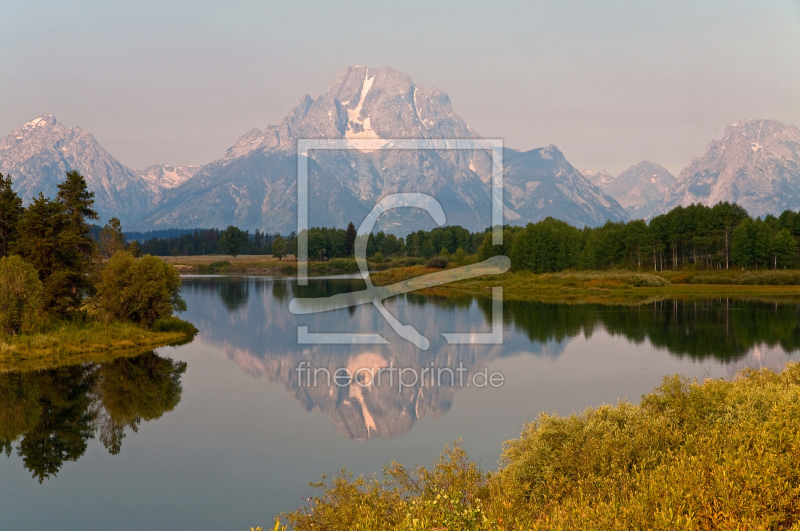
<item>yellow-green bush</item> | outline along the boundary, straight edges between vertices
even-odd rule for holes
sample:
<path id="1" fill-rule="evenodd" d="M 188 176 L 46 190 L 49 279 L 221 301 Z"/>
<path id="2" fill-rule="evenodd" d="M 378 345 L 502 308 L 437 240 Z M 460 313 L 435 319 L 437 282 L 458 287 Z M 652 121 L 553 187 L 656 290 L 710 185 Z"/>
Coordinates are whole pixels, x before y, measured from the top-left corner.
<path id="1" fill-rule="evenodd" d="M 637 405 L 626 402 L 592 409 L 566 417 L 544 414 L 525 428 L 519 439 L 507 442 L 503 455 L 504 463 L 496 473 L 484 474 L 457 447 L 448 451 L 432 471 L 421 469 L 409 473 L 397 463 L 387 470 L 384 481 L 340 475 L 331 482 L 316 485 L 324 491 L 303 510 L 284 516 L 299 529 L 800 529 L 800 364 L 789 364 L 780 375 L 768 370 L 746 370 L 733 380 L 706 380 L 703 384 L 672 376 Z"/>
<path id="2" fill-rule="evenodd" d="M 15 335 L 26 328 L 31 328 L 42 311 L 42 284 L 33 266 L 18 256 L 11 255 L 0 258 L 0 332 Z"/>
<path id="3" fill-rule="evenodd" d="M 181 279 L 177 271 L 160 259 L 149 255 L 136 259 L 126 251 L 119 251 L 107 261 L 100 275 L 100 279 L 96 286 L 97 292 L 93 300 L 98 309 L 112 319 L 137 323 L 150 327 L 157 319 L 171 315 L 175 311 L 186 311 L 186 304 L 180 296 Z"/>

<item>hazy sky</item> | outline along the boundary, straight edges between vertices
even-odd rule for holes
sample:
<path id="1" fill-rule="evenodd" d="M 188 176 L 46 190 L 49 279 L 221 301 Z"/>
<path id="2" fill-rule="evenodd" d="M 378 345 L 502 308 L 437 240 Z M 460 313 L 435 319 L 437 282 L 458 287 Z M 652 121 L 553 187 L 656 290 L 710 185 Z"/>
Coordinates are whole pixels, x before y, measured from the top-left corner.
<path id="1" fill-rule="evenodd" d="M 349 65 L 388 66 L 404 71 L 421 87 L 437 86 L 450 95 L 455 111 L 483 136 L 504 138 L 507 146 L 527 150 L 555 143 L 576 167 L 618 171 L 647 158 L 677 173 L 730 123 L 745 118 L 772 118 L 800 126 L 800 1 L 724 1 L 446 2 L 323 2 L 71 1 L 0 0 L 0 136 L 42 113 L 53 113 L 62 124 L 88 129 L 111 154 L 135 170 L 154 163 L 197 164 L 216 160 L 248 129 L 279 122 L 303 94 L 321 94 L 338 71 Z"/>

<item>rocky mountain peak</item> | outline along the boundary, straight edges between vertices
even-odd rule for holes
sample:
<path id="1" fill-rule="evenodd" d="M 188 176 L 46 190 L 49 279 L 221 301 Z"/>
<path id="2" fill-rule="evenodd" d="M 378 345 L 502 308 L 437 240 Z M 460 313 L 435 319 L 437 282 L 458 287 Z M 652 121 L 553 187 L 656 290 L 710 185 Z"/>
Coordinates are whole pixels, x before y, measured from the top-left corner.
<path id="1" fill-rule="evenodd" d="M 760 159 L 766 161 L 771 158 L 791 158 L 797 155 L 800 144 L 800 131 L 796 126 L 783 124 L 774 120 L 751 119 L 732 124 L 726 127 L 724 136 L 721 141 L 712 142 L 709 146 L 709 151 L 716 151 L 715 155 L 721 156 L 724 150 L 739 152 L 753 156 L 744 158 L 741 162 L 752 166 L 758 164 Z"/>
<path id="2" fill-rule="evenodd" d="M 53 127 L 58 123 L 54 115 L 50 114 L 45 114 L 35 118 L 29 122 L 19 128 L 28 131 L 34 131 L 45 130 Z"/>
<path id="3" fill-rule="evenodd" d="M 127 221 L 149 209 L 150 195 L 145 182 L 138 176 L 107 153 L 91 134 L 77 127 L 67 128 L 56 120 L 52 114 L 44 114 L 16 128 L 0 140 L 0 172 L 11 176 L 16 191 L 26 204 L 41 192 L 50 197 L 56 197 L 57 185 L 62 182 L 67 171 L 76 170 L 86 178 L 88 188 L 95 193 L 95 207 L 103 221 L 113 216 Z"/>
<path id="4" fill-rule="evenodd" d="M 75 136 L 83 133 L 80 129 L 76 128 L 69 130 L 59 123 L 52 114 L 46 114 L 37 117 L 13 130 L 5 137 L 0 140 L 0 149 L 5 151 L 1 154 L 5 159 L 12 154 L 12 149 L 21 145 L 33 143 L 34 146 L 38 146 L 45 142 L 54 142 L 59 140 L 63 140 L 71 133 Z"/>
<path id="5" fill-rule="evenodd" d="M 751 119 L 734 123 L 726 127 L 723 139 L 710 142 L 703 156 L 692 160 L 688 166 L 681 171 L 676 188 L 660 209 L 665 211 L 680 205 L 685 206 L 692 203 L 712 205 L 722 201 L 734 202 L 742 206 L 752 215 L 777 214 L 786 209 L 796 209 L 800 201 L 800 130 L 794 126 L 784 124 L 774 120 Z"/>
<path id="6" fill-rule="evenodd" d="M 479 137 L 454 111 L 448 94 L 436 88 L 425 89 L 417 86 L 407 74 L 391 69 L 354 66 L 339 72 L 322 96 L 304 96 L 279 124 L 246 132 L 224 157 L 203 167 L 191 179 L 165 194 L 165 200 L 144 219 L 145 226 L 200 226 L 198 219 L 207 219 L 206 226 L 236 225 L 245 228 L 287 233 L 296 225 L 295 213 L 296 183 L 296 140 L 301 139 L 458 139 Z M 310 155 L 310 217 L 312 225 L 345 227 L 351 221 L 362 219 L 383 196 L 400 192 L 426 192 L 441 200 L 448 223 L 480 231 L 491 224 L 491 192 L 492 160 L 487 150 L 424 150 L 320 151 Z M 627 218 L 626 210 L 573 169 L 555 145 L 523 152 L 504 150 L 505 213 L 509 222 L 522 224 L 552 216 L 580 225 L 599 225 L 610 219 L 615 221 Z M 415 216 L 394 212 L 382 218 L 380 228 L 399 234 L 430 226 L 428 216 Z M 200 211 L 198 205 L 213 205 L 213 209 Z"/>
<path id="7" fill-rule="evenodd" d="M 325 93 L 316 97 L 304 96 L 279 124 L 249 131 L 226 154 L 226 159 L 236 158 L 258 149 L 294 151 L 298 138 L 367 139 L 418 138 L 469 138 L 477 136 L 453 110 L 449 96 L 435 87 L 427 90 L 416 85 L 407 74 L 387 67 L 379 69 L 363 66 L 353 66 L 343 70 L 333 80 Z"/>
<path id="8" fill-rule="evenodd" d="M 165 165 L 152 165 L 143 170 L 139 170 L 134 172 L 146 181 L 154 193 L 166 189 L 171 189 L 176 187 L 185 182 L 195 174 L 200 167 L 195 165 L 183 166 Z"/>
<path id="9" fill-rule="evenodd" d="M 609 185 L 615 178 L 614 176 L 609 173 L 604 169 L 597 171 L 587 169 L 579 170 L 583 176 L 592 183 L 602 189 Z"/>

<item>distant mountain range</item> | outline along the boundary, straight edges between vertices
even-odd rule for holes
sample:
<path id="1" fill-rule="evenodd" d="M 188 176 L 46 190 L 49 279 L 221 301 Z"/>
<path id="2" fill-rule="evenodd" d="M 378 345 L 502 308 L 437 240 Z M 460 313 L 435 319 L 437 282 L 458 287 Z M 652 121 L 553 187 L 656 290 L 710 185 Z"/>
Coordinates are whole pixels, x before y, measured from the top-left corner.
<path id="1" fill-rule="evenodd" d="M 798 210 L 800 206 L 800 129 L 772 120 L 752 119 L 728 125 L 722 139 L 710 142 L 703 156 L 692 160 L 680 173 L 677 179 L 661 166 L 651 162 L 643 161 L 614 177 L 603 171 L 583 171 L 584 176 L 618 201 L 632 218 L 650 218 L 679 206 L 687 206 L 693 203 L 712 205 L 724 201 L 738 204 L 746 209 L 750 215 L 760 217 L 770 214 L 776 215 L 785 210 Z"/>
<path id="2" fill-rule="evenodd" d="M 296 140 L 307 138 L 354 139 L 429 139 L 480 138 L 453 110 L 448 95 L 437 89 L 417 87 L 406 74 L 387 68 L 379 69 L 357 66 L 341 71 L 322 96 L 304 96 L 279 124 L 248 131 L 220 159 L 201 166 L 156 165 L 140 171 L 130 170 L 107 153 L 91 134 L 76 127 L 68 130 L 51 115 L 42 115 L 0 139 L 0 172 L 11 175 L 16 189 L 26 203 L 40 192 L 53 197 L 65 171 L 73 169 L 85 175 L 102 219 L 118 216 L 129 230 L 234 226 L 284 234 L 296 229 L 297 165 Z M 658 164 L 643 161 L 615 177 L 602 170 L 578 172 L 554 145 L 523 152 L 504 148 L 504 208 L 506 223 L 522 225 L 552 216 L 578 226 L 597 226 L 606 222 L 651 217 L 680 204 L 736 201 L 756 216 L 800 207 L 800 130 L 770 120 L 750 120 L 729 126 L 722 141 L 711 142 L 704 157 L 693 160 L 676 178 Z M 358 223 L 383 195 L 400 192 L 424 192 L 440 200 L 449 223 L 480 231 L 491 224 L 490 180 L 492 163 L 488 151 L 352 151 L 312 151 L 309 163 L 310 225 L 344 227 L 351 221 Z M 426 213 L 402 210 L 381 217 L 381 228 L 399 233 L 433 226 Z"/>
<path id="3" fill-rule="evenodd" d="M 643 161 L 624 171 L 614 178 L 604 170 L 598 172 L 582 171 L 585 176 L 605 192 L 615 198 L 626 211 L 631 219 L 646 219 L 661 212 L 662 204 L 669 198 L 670 194 L 676 183 L 676 178 L 668 171 L 660 165 L 647 161 Z"/>

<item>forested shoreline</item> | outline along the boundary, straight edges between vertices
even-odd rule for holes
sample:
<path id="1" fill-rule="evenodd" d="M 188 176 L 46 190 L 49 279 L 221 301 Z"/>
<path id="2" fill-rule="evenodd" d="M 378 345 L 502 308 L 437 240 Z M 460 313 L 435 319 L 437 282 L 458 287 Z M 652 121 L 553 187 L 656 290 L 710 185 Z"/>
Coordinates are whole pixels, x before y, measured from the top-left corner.
<path id="1" fill-rule="evenodd" d="M 480 260 L 499 254 L 510 256 L 513 269 L 544 273 L 573 269 L 582 270 L 635 269 L 661 271 L 689 266 L 713 269 L 781 269 L 799 267 L 797 251 L 800 238 L 800 214 L 788 210 L 776 217 L 752 218 L 740 205 L 719 203 L 711 207 L 697 204 L 676 208 L 649 221 L 608 222 L 600 227 L 577 228 L 551 217 L 522 227 L 507 225 L 503 228 L 505 244 L 498 246 L 491 245 L 491 231 L 471 232 L 459 226 L 449 226 L 414 232 L 403 238 L 381 232 L 370 235 L 366 253 L 372 261 L 402 257 L 429 259 L 440 255 L 461 264 L 469 257 Z M 147 238 L 148 233 L 138 233 L 142 252 L 160 256 L 229 254 L 266 255 L 296 254 L 297 234 L 282 235 L 243 231 L 230 225 L 227 229 L 197 229 L 174 236 Z M 313 227 L 308 232 L 308 258 L 315 261 L 352 257 L 355 228 L 352 223 L 347 229 Z"/>
<path id="2" fill-rule="evenodd" d="M 174 312 L 185 310 L 185 304 L 180 295 L 180 277 L 176 270 L 155 256 L 140 256 L 137 242 L 127 243 L 118 220 L 114 218 L 93 238 L 88 222 L 99 218 L 94 209 L 94 194 L 88 191 L 84 176 L 71 170 L 59 185 L 57 197 L 52 199 L 40 193 L 26 208 L 13 190 L 11 179 L 0 174 L 0 352 L 4 361 L 8 355 L 43 355 L 49 352 L 78 352 L 93 348 L 110 349 L 115 341 L 126 348 L 144 345 L 153 348 L 158 331 L 174 340 L 175 336 L 194 335 L 193 326 L 172 317 Z M 30 337 L 44 334 L 41 341 L 31 342 Z M 143 329 L 154 334 L 142 334 Z"/>

